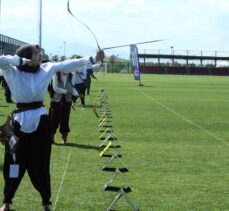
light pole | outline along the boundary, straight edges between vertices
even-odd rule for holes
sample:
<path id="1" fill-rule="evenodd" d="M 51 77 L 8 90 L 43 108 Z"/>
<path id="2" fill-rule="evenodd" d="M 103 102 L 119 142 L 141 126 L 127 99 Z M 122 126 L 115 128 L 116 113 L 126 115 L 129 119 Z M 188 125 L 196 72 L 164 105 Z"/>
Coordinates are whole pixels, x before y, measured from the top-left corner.
<path id="1" fill-rule="evenodd" d="M 1 22 L 1 0 L 0 1 L 0 24 Z"/>
<path id="2" fill-rule="evenodd" d="M 39 0 L 39 25 L 38 23 L 39 27 L 39 45 L 42 49 L 42 0 Z"/>
<path id="3" fill-rule="evenodd" d="M 174 60 L 173 56 L 174 52 L 173 50 L 173 46 L 171 46 L 171 56 L 172 62 L 172 66 L 174 66 Z"/>
<path id="4" fill-rule="evenodd" d="M 171 55 L 173 55 L 173 46 L 171 46 Z"/>
<path id="5" fill-rule="evenodd" d="M 62 51 L 63 46 L 62 48 L 60 45 L 59 50 L 59 57 L 61 57 Z"/>
<path id="6" fill-rule="evenodd" d="M 64 57 L 65 55 L 66 45 L 66 41 L 62 42 L 64 43 Z"/>

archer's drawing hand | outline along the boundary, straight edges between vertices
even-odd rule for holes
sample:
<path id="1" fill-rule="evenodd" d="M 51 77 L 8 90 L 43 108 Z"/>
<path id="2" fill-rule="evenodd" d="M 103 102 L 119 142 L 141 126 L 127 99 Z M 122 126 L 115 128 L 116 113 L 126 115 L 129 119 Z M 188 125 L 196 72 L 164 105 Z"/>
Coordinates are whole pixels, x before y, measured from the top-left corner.
<path id="1" fill-rule="evenodd" d="M 26 59 L 25 64 L 27 64 L 29 66 L 34 66 L 34 64 L 32 60 L 28 59 Z"/>
<path id="2" fill-rule="evenodd" d="M 72 91 L 71 90 L 67 90 L 66 95 L 65 93 L 66 97 L 71 97 L 72 93 Z"/>
<path id="3" fill-rule="evenodd" d="M 96 55 L 96 61 L 102 61 L 105 57 L 105 55 L 103 50 L 99 50 Z"/>

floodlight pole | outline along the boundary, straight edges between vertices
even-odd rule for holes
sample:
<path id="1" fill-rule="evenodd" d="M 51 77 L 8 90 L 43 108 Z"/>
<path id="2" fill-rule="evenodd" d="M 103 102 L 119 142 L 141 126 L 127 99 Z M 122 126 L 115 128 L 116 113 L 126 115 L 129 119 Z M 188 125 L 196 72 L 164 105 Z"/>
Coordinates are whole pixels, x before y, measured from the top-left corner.
<path id="1" fill-rule="evenodd" d="M 65 57 L 66 45 L 66 41 L 63 42 L 64 46 L 64 55 Z"/>
<path id="2" fill-rule="evenodd" d="M 1 0 L 0 1 L 0 24 L 1 22 Z"/>
<path id="3" fill-rule="evenodd" d="M 42 0 L 39 0 L 39 45 L 42 49 Z"/>

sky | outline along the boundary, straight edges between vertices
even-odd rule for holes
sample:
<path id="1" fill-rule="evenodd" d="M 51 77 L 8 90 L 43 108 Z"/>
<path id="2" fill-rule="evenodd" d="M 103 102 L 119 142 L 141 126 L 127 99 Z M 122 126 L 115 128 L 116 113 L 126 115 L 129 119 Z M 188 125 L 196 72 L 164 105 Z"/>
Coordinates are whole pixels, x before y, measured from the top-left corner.
<path id="1" fill-rule="evenodd" d="M 187 51 L 191 54 L 198 54 L 201 50 L 206 54 L 213 54 L 216 50 L 218 55 L 229 56 L 229 0 L 70 0 L 70 8 L 73 14 L 93 30 L 97 38 L 101 48 L 119 45 L 135 43 L 161 39 L 165 41 L 142 45 L 138 45 L 139 52 L 154 53 L 159 51 L 163 53 L 174 51 L 181 54 Z M 42 0 L 42 46 L 48 55 L 63 55 L 70 56 L 73 54 L 80 54 L 86 56 L 95 55 L 97 47 L 94 37 L 88 29 L 73 18 L 67 11 L 67 0 Z M 0 29 L 1 34 L 29 43 L 39 43 L 39 0 L 1 0 Z M 113 54 L 120 57 L 129 57 L 129 47 L 115 49 L 104 52 L 109 56 Z"/>

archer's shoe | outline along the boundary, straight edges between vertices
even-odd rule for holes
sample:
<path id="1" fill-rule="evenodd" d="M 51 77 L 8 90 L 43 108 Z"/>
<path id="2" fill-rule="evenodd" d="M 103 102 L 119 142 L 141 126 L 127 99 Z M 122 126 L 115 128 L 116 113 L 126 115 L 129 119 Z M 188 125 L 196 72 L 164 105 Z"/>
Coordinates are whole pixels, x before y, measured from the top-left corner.
<path id="1" fill-rule="evenodd" d="M 62 140 L 61 143 L 62 145 L 66 145 L 67 141 L 68 140 Z"/>
<path id="2" fill-rule="evenodd" d="M 68 133 L 64 133 L 63 135 L 62 133 L 62 140 L 61 144 L 65 145 L 67 142 Z"/>
<path id="3" fill-rule="evenodd" d="M 3 205 L 0 209 L 0 211 L 10 211 L 10 204 L 8 203 L 7 203 L 3 204 Z"/>

